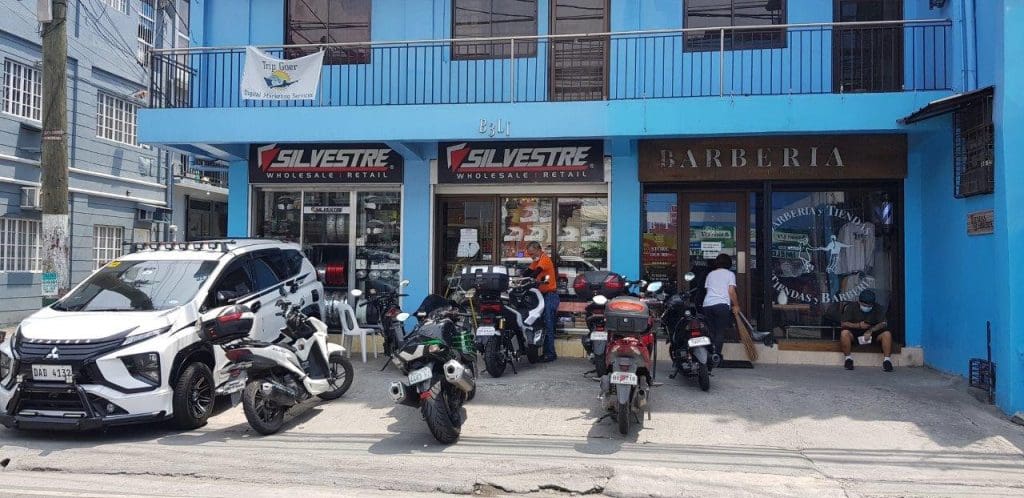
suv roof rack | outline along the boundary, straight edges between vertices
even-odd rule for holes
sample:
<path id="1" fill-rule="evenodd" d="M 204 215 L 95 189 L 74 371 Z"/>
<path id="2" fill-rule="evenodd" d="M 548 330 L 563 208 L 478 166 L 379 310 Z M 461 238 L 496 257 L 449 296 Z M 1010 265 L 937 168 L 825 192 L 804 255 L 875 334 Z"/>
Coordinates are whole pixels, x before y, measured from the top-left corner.
<path id="1" fill-rule="evenodd" d="M 200 250 L 227 252 L 230 250 L 229 246 L 237 244 L 235 240 L 218 240 L 216 241 L 173 242 L 125 242 L 124 244 L 129 246 L 129 253 L 134 253 L 144 251 L 157 251 L 164 250 L 168 251 L 179 250 L 186 251 L 184 250 L 202 251 Z"/>

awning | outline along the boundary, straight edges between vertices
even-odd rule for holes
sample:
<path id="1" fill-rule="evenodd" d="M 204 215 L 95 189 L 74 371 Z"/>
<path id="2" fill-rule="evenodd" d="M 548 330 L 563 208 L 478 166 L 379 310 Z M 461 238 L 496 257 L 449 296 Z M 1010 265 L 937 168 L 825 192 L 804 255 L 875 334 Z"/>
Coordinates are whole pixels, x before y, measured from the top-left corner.
<path id="1" fill-rule="evenodd" d="M 994 85 L 974 91 L 958 94 L 931 102 L 926 106 L 903 118 L 898 120 L 898 123 L 902 125 L 910 124 L 942 115 L 950 113 L 992 97 L 994 94 Z"/>

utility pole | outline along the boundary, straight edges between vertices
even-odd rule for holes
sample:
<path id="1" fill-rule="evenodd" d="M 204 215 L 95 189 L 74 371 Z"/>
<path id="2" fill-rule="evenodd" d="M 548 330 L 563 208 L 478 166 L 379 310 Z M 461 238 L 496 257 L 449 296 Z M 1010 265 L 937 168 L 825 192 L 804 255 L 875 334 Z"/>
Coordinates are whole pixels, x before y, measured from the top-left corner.
<path id="1" fill-rule="evenodd" d="M 70 280 L 69 267 L 68 161 L 67 104 L 67 49 L 66 26 L 67 0 L 52 0 L 52 20 L 43 24 L 42 34 L 43 58 L 42 83 L 42 127 L 41 188 L 40 197 L 42 212 L 42 287 L 43 305 L 48 304 L 68 290 Z"/>

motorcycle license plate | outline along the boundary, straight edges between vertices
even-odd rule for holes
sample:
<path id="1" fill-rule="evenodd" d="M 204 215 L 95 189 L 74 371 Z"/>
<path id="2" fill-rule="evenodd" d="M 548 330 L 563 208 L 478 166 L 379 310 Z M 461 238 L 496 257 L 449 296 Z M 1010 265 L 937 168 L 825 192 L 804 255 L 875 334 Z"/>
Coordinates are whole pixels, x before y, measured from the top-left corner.
<path id="1" fill-rule="evenodd" d="M 70 382 L 73 378 L 73 370 L 71 366 L 65 365 L 40 365 L 39 364 L 31 366 L 32 376 L 33 380 L 43 381 Z"/>
<path id="2" fill-rule="evenodd" d="M 424 381 L 431 380 L 433 373 L 431 366 L 427 366 L 410 372 L 408 377 L 410 385 L 416 385 Z"/>
<path id="3" fill-rule="evenodd" d="M 477 336 L 494 336 L 499 335 L 498 331 L 494 327 L 488 326 L 482 326 L 477 328 L 476 333 Z"/>
<path id="4" fill-rule="evenodd" d="M 612 384 L 631 385 L 638 385 L 638 378 L 635 373 L 627 372 L 612 372 L 610 377 L 610 381 Z"/>
<path id="5" fill-rule="evenodd" d="M 607 341 L 608 337 L 608 333 L 605 331 L 598 331 L 590 333 L 590 341 Z"/>
<path id="6" fill-rule="evenodd" d="M 688 340 L 688 346 L 692 348 L 694 347 L 709 346 L 711 343 L 710 338 L 706 337 L 695 337 L 697 338 L 692 338 Z"/>

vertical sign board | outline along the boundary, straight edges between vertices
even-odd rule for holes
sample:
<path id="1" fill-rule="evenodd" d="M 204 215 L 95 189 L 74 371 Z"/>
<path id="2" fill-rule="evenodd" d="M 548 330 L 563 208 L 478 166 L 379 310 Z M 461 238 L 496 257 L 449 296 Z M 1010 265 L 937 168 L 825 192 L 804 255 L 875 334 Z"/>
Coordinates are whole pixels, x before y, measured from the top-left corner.
<path id="1" fill-rule="evenodd" d="M 994 210 L 987 210 L 977 212 L 969 213 L 967 219 L 967 231 L 968 235 L 988 235 L 994 233 Z"/>
<path id="2" fill-rule="evenodd" d="M 56 272 L 44 272 L 41 277 L 42 286 L 41 293 L 42 297 L 53 297 L 58 295 L 58 276 Z"/>

